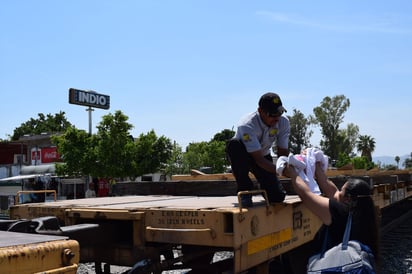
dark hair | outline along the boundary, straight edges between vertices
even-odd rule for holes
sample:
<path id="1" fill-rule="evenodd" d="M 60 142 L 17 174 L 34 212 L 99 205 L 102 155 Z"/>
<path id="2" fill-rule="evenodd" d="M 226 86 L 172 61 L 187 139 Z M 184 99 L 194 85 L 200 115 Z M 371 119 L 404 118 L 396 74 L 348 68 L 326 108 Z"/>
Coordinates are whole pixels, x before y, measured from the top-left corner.
<path id="1" fill-rule="evenodd" d="M 360 235 L 361 239 L 359 239 L 361 242 L 369 246 L 373 251 L 378 261 L 379 251 L 379 226 L 377 210 L 374 204 L 371 193 L 372 191 L 370 184 L 363 180 L 358 178 L 350 178 L 346 183 L 345 191 L 344 195 L 350 198 L 349 207 L 353 214 L 353 222 L 351 234 Z"/>
<path id="2" fill-rule="evenodd" d="M 350 198 L 351 204 L 350 203 L 351 209 L 356 207 L 359 200 L 363 198 L 367 199 L 368 197 L 371 198 L 371 188 L 369 184 L 365 181 L 361 179 L 357 178 L 350 178 L 346 183 L 345 193 L 344 194 L 345 196 Z"/>

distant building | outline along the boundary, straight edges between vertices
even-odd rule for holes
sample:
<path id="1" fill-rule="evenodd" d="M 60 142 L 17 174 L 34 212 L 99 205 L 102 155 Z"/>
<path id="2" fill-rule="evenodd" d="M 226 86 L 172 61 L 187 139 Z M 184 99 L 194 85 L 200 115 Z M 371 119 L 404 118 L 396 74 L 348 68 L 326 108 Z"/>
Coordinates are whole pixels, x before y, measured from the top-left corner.
<path id="1" fill-rule="evenodd" d="M 38 135 L 27 135 L 23 136 L 17 141 L 4 142 L 0 143 L 0 178 L 10 177 L 20 175 L 23 170 L 21 169 L 32 170 L 33 174 L 43 174 L 44 166 L 48 165 L 48 172 L 50 169 L 50 165 L 54 171 L 54 163 L 61 161 L 60 157 L 55 146 L 51 142 L 51 138 L 52 134 L 45 133 Z M 28 174 L 26 170 L 25 174 Z"/>
<path id="2" fill-rule="evenodd" d="M 0 165 L 24 164 L 27 164 L 27 152 L 28 152 L 26 144 L 21 142 L 1 142 L 0 145 Z"/>
<path id="3" fill-rule="evenodd" d="M 29 164 L 34 165 L 48 164 L 61 161 L 60 157 L 57 152 L 57 148 L 51 142 L 51 138 L 52 134 L 45 133 L 38 135 L 24 135 L 17 141 L 27 145 L 27 159 L 29 160 Z"/>

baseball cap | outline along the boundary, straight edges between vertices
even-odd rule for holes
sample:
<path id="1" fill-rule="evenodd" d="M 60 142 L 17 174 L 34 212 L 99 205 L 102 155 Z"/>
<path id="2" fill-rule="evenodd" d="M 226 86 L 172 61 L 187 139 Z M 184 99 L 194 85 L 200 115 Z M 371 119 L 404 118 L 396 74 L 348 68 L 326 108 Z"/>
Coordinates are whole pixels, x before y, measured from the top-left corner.
<path id="1" fill-rule="evenodd" d="M 287 110 L 282 106 L 282 102 L 278 94 L 270 92 L 269 92 L 262 95 L 259 101 L 259 107 L 270 116 L 279 116 L 283 114 L 283 112 L 287 112 Z"/>

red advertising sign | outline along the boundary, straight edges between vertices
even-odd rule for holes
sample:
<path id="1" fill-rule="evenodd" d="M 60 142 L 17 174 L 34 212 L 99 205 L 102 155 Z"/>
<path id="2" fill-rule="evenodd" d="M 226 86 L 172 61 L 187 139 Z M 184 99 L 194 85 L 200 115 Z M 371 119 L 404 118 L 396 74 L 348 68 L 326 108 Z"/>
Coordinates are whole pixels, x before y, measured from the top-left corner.
<path id="1" fill-rule="evenodd" d="M 56 147 L 48 147 L 46 148 L 42 148 L 41 151 L 41 157 L 42 163 L 50 163 L 60 161 L 60 155 L 58 154 L 57 149 Z"/>

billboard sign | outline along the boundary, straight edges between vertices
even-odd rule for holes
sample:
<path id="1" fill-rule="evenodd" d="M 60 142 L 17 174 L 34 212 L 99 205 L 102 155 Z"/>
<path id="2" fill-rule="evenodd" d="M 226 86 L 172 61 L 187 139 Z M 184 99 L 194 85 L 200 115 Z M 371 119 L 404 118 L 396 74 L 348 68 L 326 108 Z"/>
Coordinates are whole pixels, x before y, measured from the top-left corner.
<path id="1" fill-rule="evenodd" d="M 60 161 L 60 156 L 58 152 L 56 147 L 46 147 L 41 149 L 41 158 L 42 163 L 51 163 Z"/>
<path id="2" fill-rule="evenodd" d="M 110 105 L 110 96 L 96 93 L 97 92 L 81 90 L 70 88 L 69 91 L 69 103 L 74 104 L 88 106 L 92 107 L 105 109 L 109 109 Z"/>

